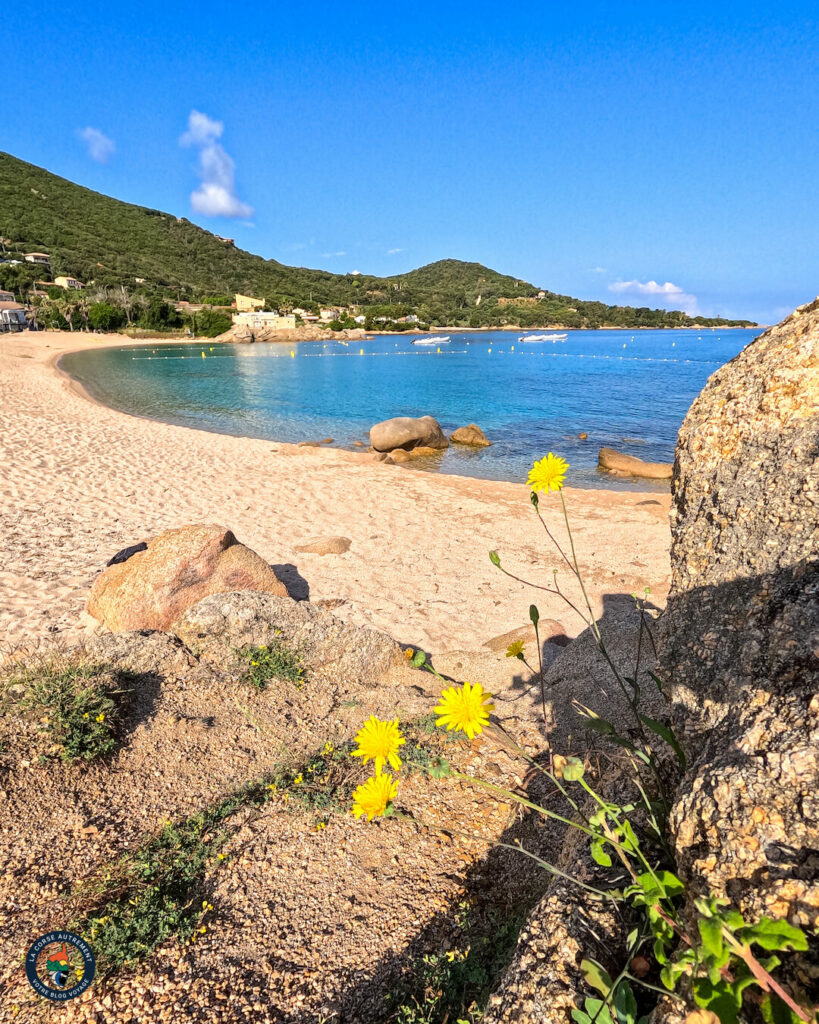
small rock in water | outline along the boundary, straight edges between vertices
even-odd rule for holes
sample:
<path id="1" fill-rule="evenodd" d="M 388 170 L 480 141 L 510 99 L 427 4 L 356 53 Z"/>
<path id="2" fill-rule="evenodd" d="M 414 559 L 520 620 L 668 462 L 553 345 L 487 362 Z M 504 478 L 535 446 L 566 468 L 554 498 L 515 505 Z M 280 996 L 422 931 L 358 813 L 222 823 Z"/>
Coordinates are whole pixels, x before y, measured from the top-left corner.
<path id="1" fill-rule="evenodd" d="M 453 432 L 450 436 L 450 442 L 457 444 L 475 447 L 485 447 L 491 444 L 480 427 L 473 423 L 466 426 L 460 427 Z"/>

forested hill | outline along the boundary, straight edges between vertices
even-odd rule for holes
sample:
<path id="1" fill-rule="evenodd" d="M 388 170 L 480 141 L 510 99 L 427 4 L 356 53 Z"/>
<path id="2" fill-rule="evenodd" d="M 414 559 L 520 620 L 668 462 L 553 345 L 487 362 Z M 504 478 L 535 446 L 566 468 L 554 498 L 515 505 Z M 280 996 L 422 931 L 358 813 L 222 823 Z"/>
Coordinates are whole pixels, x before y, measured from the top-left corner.
<path id="1" fill-rule="evenodd" d="M 98 291 L 121 284 L 136 292 L 194 301 L 210 295 L 230 295 L 236 291 L 266 298 L 270 305 L 319 303 L 350 307 L 395 307 L 396 314 L 414 312 L 425 322 L 451 325 L 494 326 L 502 324 L 588 326 L 619 324 L 626 326 L 675 326 L 689 321 L 685 314 L 604 305 L 545 292 L 530 284 L 477 264 L 445 259 L 402 275 L 384 278 L 363 274 L 339 274 L 289 266 L 253 255 L 182 218 L 104 196 L 5 153 L 0 153 L 0 236 L 8 253 L 42 251 L 52 254 L 52 275 L 69 274 Z M 0 284 L 19 293 L 30 287 L 36 270 L 2 264 Z M 37 267 L 36 276 L 43 277 L 43 268 Z"/>

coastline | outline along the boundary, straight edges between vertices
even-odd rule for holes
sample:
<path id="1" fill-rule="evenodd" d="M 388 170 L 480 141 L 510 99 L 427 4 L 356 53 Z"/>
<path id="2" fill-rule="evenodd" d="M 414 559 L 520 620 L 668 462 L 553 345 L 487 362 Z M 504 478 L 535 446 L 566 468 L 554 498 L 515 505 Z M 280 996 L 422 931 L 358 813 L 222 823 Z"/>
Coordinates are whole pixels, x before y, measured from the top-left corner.
<path id="1" fill-rule="evenodd" d="M 533 593 L 492 569 L 487 552 L 496 548 L 512 572 L 540 580 L 558 564 L 521 484 L 416 472 L 382 464 L 369 454 L 223 435 L 134 416 L 104 406 L 57 364 L 68 352 L 126 345 L 158 345 L 157 339 L 124 339 L 119 335 L 24 331 L 0 341 L 0 446 L 0 519 L 7 542 L 0 574 L 0 643 L 6 648 L 51 637 L 71 641 L 83 635 L 80 613 L 93 578 L 117 549 L 187 522 L 219 522 L 270 562 L 295 596 L 326 602 L 342 619 L 383 630 L 397 639 L 433 651 L 476 648 L 493 637 L 526 623 Z M 566 489 L 575 539 L 595 611 L 600 612 L 612 595 L 640 592 L 649 585 L 653 603 L 663 606 L 669 581 L 669 496 L 661 493 Z M 347 554 L 323 556 L 296 551 L 308 539 L 339 534 L 353 541 Z M 538 595 L 541 617 L 557 619 L 574 636 L 582 625 L 557 597 Z M 559 505 L 554 494 L 540 506 L 557 526 Z"/>

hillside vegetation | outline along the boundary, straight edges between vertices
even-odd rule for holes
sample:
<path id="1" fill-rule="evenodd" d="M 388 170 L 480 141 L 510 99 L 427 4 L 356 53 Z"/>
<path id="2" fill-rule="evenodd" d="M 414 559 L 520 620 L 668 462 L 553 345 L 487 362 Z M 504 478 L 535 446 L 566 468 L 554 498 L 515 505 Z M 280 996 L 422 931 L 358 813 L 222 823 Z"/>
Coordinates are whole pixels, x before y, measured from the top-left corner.
<path id="1" fill-rule="evenodd" d="M 363 274 L 340 274 L 288 266 L 244 251 L 182 218 L 101 195 L 5 153 L 0 153 L 0 236 L 9 255 L 35 250 L 52 254 L 52 275 L 67 274 L 78 278 L 100 295 L 123 286 L 144 303 L 154 298 L 198 301 L 209 296 L 240 292 L 266 298 L 270 307 L 318 304 L 360 308 L 365 312 L 392 317 L 415 313 L 423 323 L 483 327 L 517 324 L 521 326 L 680 326 L 693 322 L 682 312 L 605 305 L 540 290 L 533 285 L 478 264 L 444 259 L 408 273 L 384 278 Z M 0 288 L 10 288 L 22 301 L 36 280 L 47 276 L 45 267 L 2 265 L 0 269 Z M 696 322 L 729 324 L 697 318 Z"/>

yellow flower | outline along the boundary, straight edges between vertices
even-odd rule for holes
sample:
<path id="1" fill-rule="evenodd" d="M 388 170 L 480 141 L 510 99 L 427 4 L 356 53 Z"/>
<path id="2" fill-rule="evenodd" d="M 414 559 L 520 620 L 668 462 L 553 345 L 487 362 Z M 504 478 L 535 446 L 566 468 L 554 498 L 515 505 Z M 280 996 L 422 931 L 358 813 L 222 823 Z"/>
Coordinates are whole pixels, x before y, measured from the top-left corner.
<path id="1" fill-rule="evenodd" d="M 97 723 L 101 723 L 104 721 L 105 715 L 101 712 L 96 718 Z"/>
<path id="2" fill-rule="evenodd" d="M 324 754 L 328 754 L 333 752 L 334 748 L 332 744 L 328 741 L 325 745 L 322 752 Z"/>
<path id="3" fill-rule="evenodd" d="M 409 661 L 414 657 L 415 652 L 413 648 L 406 648 L 403 653 L 404 658 Z"/>
<path id="4" fill-rule="evenodd" d="M 369 778 L 366 783 L 358 786 L 353 795 L 353 814 L 359 819 L 364 813 L 369 821 L 379 815 L 384 814 L 390 802 L 397 794 L 397 783 L 390 773 L 386 774 L 378 774 Z"/>
<path id="5" fill-rule="evenodd" d="M 217 856 L 220 861 L 226 859 L 227 855 L 223 853 L 219 853 Z"/>
<path id="6" fill-rule="evenodd" d="M 563 459 L 549 452 L 545 457 L 534 463 L 527 481 L 531 490 L 543 492 L 558 491 L 562 489 L 565 475 L 569 468 L 569 464 Z"/>
<path id="7" fill-rule="evenodd" d="M 294 779 L 294 784 L 299 784 L 303 782 L 303 777 L 302 773 L 297 774 Z"/>
<path id="8" fill-rule="evenodd" d="M 506 658 L 519 658 L 522 656 L 524 648 L 524 642 L 519 640 L 509 645 L 506 651 Z"/>
<path id="9" fill-rule="evenodd" d="M 251 660 L 251 665 L 255 667 L 259 666 L 259 662 L 257 661 Z"/>
<path id="10" fill-rule="evenodd" d="M 84 713 L 83 716 L 84 719 L 88 719 L 89 718 L 89 714 L 88 713 Z"/>
<path id="11" fill-rule="evenodd" d="M 464 731 L 469 739 L 482 732 L 489 719 L 489 712 L 494 710 L 494 704 L 490 702 L 491 694 L 484 691 L 482 685 L 465 682 L 461 688 L 453 687 L 443 690 L 440 703 L 436 706 L 435 711 L 439 716 L 436 720 L 436 725 L 446 727 L 448 731 L 457 730 Z"/>
<path id="12" fill-rule="evenodd" d="M 398 718 L 389 722 L 380 720 L 372 715 L 355 737 L 358 747 L 352 754 L 363 758 L 364 765 L 370 760 L 374 760 L 376 776 L 380 774 L 386 762 L 397 771 L 402 763 L 398 755 L 398 748 L 405 743 L 398 727 Z"/>

